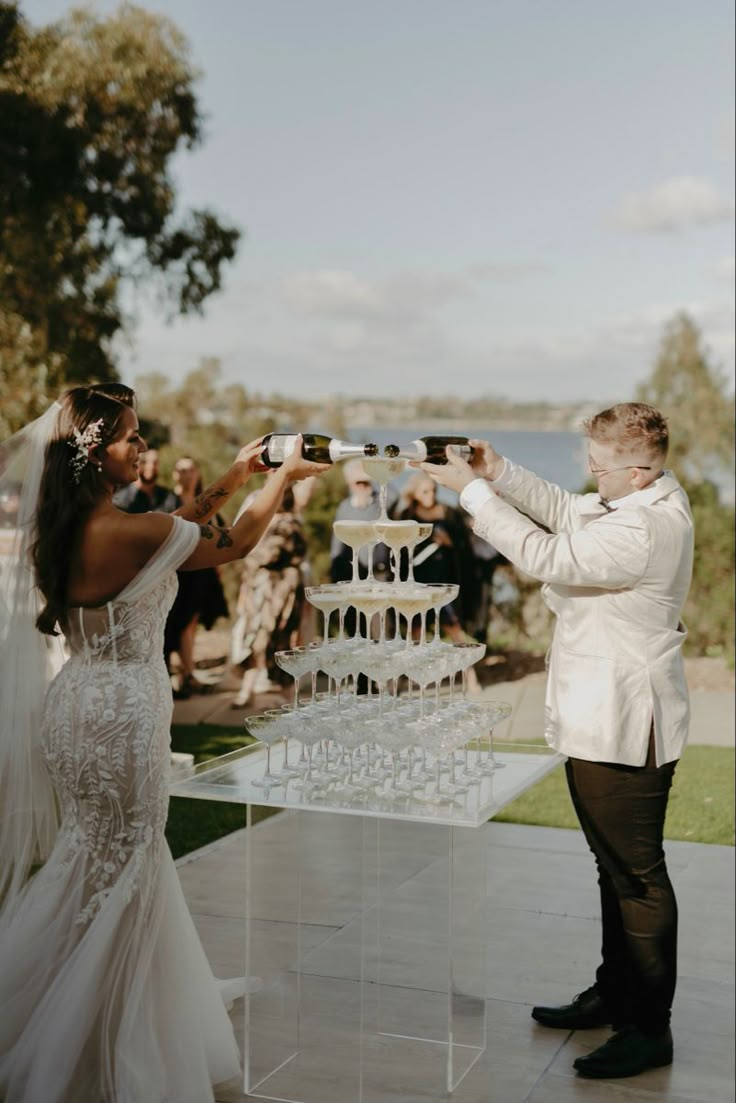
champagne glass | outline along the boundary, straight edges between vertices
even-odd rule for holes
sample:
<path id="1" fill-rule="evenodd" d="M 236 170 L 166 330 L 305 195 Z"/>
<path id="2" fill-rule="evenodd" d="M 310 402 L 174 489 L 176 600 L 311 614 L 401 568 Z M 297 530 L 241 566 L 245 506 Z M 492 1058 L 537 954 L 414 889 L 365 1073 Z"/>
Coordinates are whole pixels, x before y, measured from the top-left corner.
<path id="1" fill-rule="evenodd" d="M 383 644 L 380 644 L 363 654 L 360 660 L 360 670 L 370 681 L 375 682 L 379 689 L 378 704 L 378 713 L 379 717 L 383 715 L 384 698 L 386 688 L 390 680 L 395 679 L 405 668 L 405 663 L 403 650 L 399 653 L 392 649 L 386 649 Z"/>
<path id="2" fill-rule="evenodd" d="M 358 555 L 360 548 L 372 542 L 376 542 L 377 533 L 373 522 L 354 520 L 341 520 L 334 523 L 333 530 L 337 538 L 352 549 L 352 583 L 360 582 L 359 567 L 359 559 Z"/>
<path id="3" fill-rule="evenodd" d="M 432 591 L 433 587 L 407 584 L 397 584 L 395 588 L 395 595 L 392 604 L 397 613 L 403 616 L 407 622 L 406 646 L 412 646 L 412 635 L 411 628 L 414 617 L 418 614 L 422 614 L 422 625 L 420 637 L 420 641 L 423 645 L 426 638 L 426 614 L 433 601 Z M 397 619 L 397 635 L 399 630 Z"/>
<path id="4" fill-rule="evenodd" d="M 304 646 L 275 653 L 275 662 L 292 677 L 294 682 L 294 711 L 300 709 L 299 694 L 299 685 L 302 675 L 310 671 L 316 673 L 320 662 L 319 648 Z M 284 740 L 284 760 L 283 767 L 278 776 L 282 777 L 297 776 L 306 766 L 306 760 L 300 760 L 296 767 L 291 767 L 288 760 L 289 738 L 286 734 Z"/>
<path id="5" fill-rule="evenodd" d="M 431 605 L 434 615 L 434 628 L 433 643 L 438 644 L 441 642 L 441 631 L 440 612 L 442 607 L 453 601 L 457 596 L 459 592 L 459 586 L 456 584 L 436 584 L 427 588 L 432 596 L 432 601 Z"/>
<path id="6" fill-rule="evenodd" d="M 315 650 L 311 651 L 305 646 L 276 652 L 274 657 L 277 665 L 293 678 L 294 687 L 294 709 L 298 709 L 300 705 L 299 698 L 299 685 L 301 677 L 312 668 L 316 667 L 318 661 L 315 657 Z"/>
<path id="7" fill-rule="evenodd" d="M 302 750 L 306 752 L 306 769 L 302 777 L 296 779 L 293 783 L 294 789 L 300 789 L 305 797 L 311 796 L 321 790 L 322 785 L 313 778 L 313 748 L 323 737 L 322 725 L 312 722 L 302 721 L 293 737 L 302 744 Z"/>
<path id="8" fill-rule="evenodd" d="M 505 763 L 498 762 L 495 758 L 493 751 L 493 731 L 496 725 L 506 719 L 512 711 L 512 706 L 507 702 L 493 701 L 491 702 L 474 702 L 471 708 L 477 710 L 477 714 L 486 734 L 488 747 L 486 759 L 480 768 L 485 775 L 489 775 L 500 769 L 505 768 Z"/>
<path id="9" fill-rule="evenodd" d="M 453 645 L 457 658 L 457 668 L 462 672 L 462 684 L 463 696 L 467 691 L 467 673 L 469 669 L 485 655 L 487 648 L 486 644 L 478 642 L 474 643 L 459 643 Z"/>
<path id="10" fill-rule="evenodd" d="M 434 525 L 430 522 L 428 523 L 418 522 L 418 531 L 416 539 L 411 545 L 407 545 L 408 551 L 408 558 L 407 577 L 406 581 L 410 582 L 414 582 L 414 550 L 418 544 L 427 540 L 432 534 Z"/>
<path id="11" fill-rule="evenodd" d="M 372 619 L 377 612 L 380 616 L 380 623 L 379 636 L 380 640 L 385 640 L 385 615 L 390 599 L 390 591 L 375 587 L 369 590 L 357 590 L 351 596 L 351 603 L 355 608 L 357 613 L 365 615 L 367 636 L 364 638 L 370 638 L 370 631 Z M 361 638 L 359 634 L 359 617 L 356 617 L 356 630 L 355 639 Z"/>
<path id="12" fill-rule="evenodd" d="M 420 745 L 431 751 L 435 758 L 435 767 L 434 788 L 424 799 L 433 804 L 454 803 L 456 794 L 467 792 L 467 787 L 455 785 L 452 770 L 447 788 L 441 789 L 442 758 L 449 753 L 454 760 L 454 750 L 465 740 L 465 733 L 462 727 L 452 720 L 448 721 L 439 718 L 425 725 L 420 737 Z"/>
<path id="13" fill-rule="evenodd" d="M 391 802 L 399 799 L 406 800 L 406 795 L 398 788 L 401 751 L 408 747 L 414 740 L 413 734 L 409 727 L 404 725 L 395 725 L 379 717 L 367 723 L 371 737 L 381 750 L 382 754 L 385 752 L 391 755 L 391 766 L 388 775 L 388 786 L 384 796 Z"/>
<path id="14" fill-rule="evenodd" d="M 352 647 L 340 648 L 330 647 L 320 659 L 322 668 L 335 682 L 336 690 L 336 705 L 339 709 L 341 699 L 341 688 L 344 680 L 350 673 L 356 676 L 360 671 L 360 648 Z"/>
<path id="15" fill-rule="evenodd" d="M 497 761 L 493 753 L 492 739 L 494 727 L 508 717 L 513 709 L 509 702 L 495 701 L 466 702 L 466 709 L 476 726 L 476 757 L 475 764 L 470 772 L 478 777 L 489 776 L 497 770 L 504 768 L 506 764 Z M 484 762 L 481 755 L 483 738 L 488 733 L 488 753 Z"/>
<path id="16" fill-rule="evenodd" d="M 341 599 L 340 595 L 327 586 L 305 587 L 305 595 L 308 601 L 322 612 L 324 621 L 323 632 L 323 638 L 326 644 L 329 638 L 330 617 L 340 607 Z"/>
<path id="17" fill-rule="evenodd" d="M 270 758 L 271 746 L 281 738 L 285 728 L 281 710 L 270 710 L 260 715 L 248 717 L 245 722 L 246 730 L 258 740 L 264 743 L 266 747 L 266 762 L 264 774 L 260 778 L 254 779 L 252 783 L 255 787 L 262 788 L 267 792 L 272 788 L 283 784 L 282 779 L 271 773 L 270 764 Z"/>
<path id="18" fill-rule="evenodd" d="M 392 567 L 394 578 L 399 579 L 399 554 L 402 547 L 413 547 L 418 538 L 419 528 L 419 523 L 413 520 L 394 521 L 388 520 L 384 522 L 379 520 L 374 524 L 377 537 L 391 549 Z"/>
<path id="19" fill-rule="evenodd" d="M 345 798 L 349 798 L 359 793 L 364 793 L 366 786 L 354 777 L 355 760 L 356 750 L 367 740 L 362 709 L 355 707 L 346 709 L 342 709 L 339 716 L 335 722 L 335 738 L 347 754 L 347 774 L 340 786 L 340 795 Z"/>
<path id="20" fill-rule="evenodd" d="M 379 484 L 379 501 L 380 511 L 378 521 L 383 522 L 388 521 L 387 502 L 387 489 L 390 479 L 400 474 L 405 466 L 405 460 L 380 457 L 368 457 L 362 460 L 362 465 L 371 479 Z"/>
<path id="21" fill-rule="evenodd" d="M 404 659 L 404 668 L 408 676 L 420 687 L 420 717 L 424 717 L 426 689 L 429 684 L 440 681 L 444 678 L 447 667 L 447 660 L 444 652 L 432 651 L 425 645 L 419 644 L 413 646 Z"/>

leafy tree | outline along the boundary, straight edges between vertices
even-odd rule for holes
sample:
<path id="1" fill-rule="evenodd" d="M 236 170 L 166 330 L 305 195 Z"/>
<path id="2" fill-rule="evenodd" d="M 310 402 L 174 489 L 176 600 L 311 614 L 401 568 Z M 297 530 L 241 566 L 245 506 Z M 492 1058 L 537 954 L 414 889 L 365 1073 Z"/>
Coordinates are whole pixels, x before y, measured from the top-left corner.
<path id="1" fill-rule="evenodd" d="M 701 482 L 685 483 L 692 509 L 695 529 L 695 545 L 692 584 L 682 617 L 688 629 L 685 653 L 698 654 L 724 655 L 732 668 L 734 661 L 734 593 L 733 570 L 735 547 L 735 510 L 719 501 L 718 490 L 712 482 L 706 480 Z"/>
<path id="2" fill-rule="evenodd" d="M 670 463 L 679 472 L 695 481 L 732 469 L 734 458 L 734 396 L 728 393 L 726 377 L 722 370 L 710 363 L 698 327 L 685 312 L 680 312 L 666 327 L 659 353 L 650 378 L 637 389 L 637 399 L 651 404 L 664 413 L 670 423 Z"/>
<path id="3" fill-rule="evenodd" d="M 659 353 L 650 378 L 637 389 L 637 399 L 651 403 L 662 411 L 670 423 L 670 465 L 678 472 L 690 498 L 695 526 L 695 551 L 692 584 L 683 616 L 689 633 L 685 648 L 689 654 L 724 654 L 733 665 L 734 637 L 733 564 L 734 560 L 734 508 L 720 500 L 718 487 L 733 470 L 734 454 L 734 395 L 729 393 L 725 374 L 710 362 L 698 327 L 685 312 L 675 316 L 665 330 Z"/>
<path id="4" fill-rule="evenodd" d="M 240 231 L 222 224 L 210 210 L 192 210 L 179 219 L 174 214 L 176 195 L 169 171 L 172 156 L 182 148 L 193 148 L 201 139 L 201 120 L 193 87 L 195 78 L 186 41 L 171 21 L 127 3 L 106 19 L 88 10 L 75 10 L 57 24 L 35 30 L 24 20 L 16 4 L 0 1 L 0 341 L 0 387 L 12 387 L 10 408 L 2 414 L 0 429 L 9 430 L 34 413 L 62 384 L 117 377 L 110 341 L 126 323 L 121 302 L 123 283 L 150 284 L 171 313 L 199 311 L 207 297 L 221 286 L 222 265 L 233 258 Z"/>

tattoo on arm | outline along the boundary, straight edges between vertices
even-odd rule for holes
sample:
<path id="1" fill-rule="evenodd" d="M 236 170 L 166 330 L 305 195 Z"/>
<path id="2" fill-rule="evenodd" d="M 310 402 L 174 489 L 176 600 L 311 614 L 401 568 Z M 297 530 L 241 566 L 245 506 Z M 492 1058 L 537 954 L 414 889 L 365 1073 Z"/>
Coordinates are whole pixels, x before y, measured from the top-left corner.
<path id="1" fill-rule="evenodd" d="M 218 535 L 217 548 L 232 547 L 234 542 L 230 534 L 229 530 L 215 526 L 213 526 L 214 530 Z"/>
<path id="2" fill-rule="evenodd" d="M 205 517 L 214 512 L 218 503 L 221 499 L 229 497 L 228 492 L 222 487 L 215 486 L 209 488 L 196 498 L 193 504 L 195 516 L 199 518 Z"/>
<path id="3" fill-rule="evenodd" d="M 218 537 L 216 546 L 218 549 L 233 546 L 234 542 L 230 534 L 230 530 L 209 524 L 199 525 L 202 538 L 210 540 L 216 536 Z"/>

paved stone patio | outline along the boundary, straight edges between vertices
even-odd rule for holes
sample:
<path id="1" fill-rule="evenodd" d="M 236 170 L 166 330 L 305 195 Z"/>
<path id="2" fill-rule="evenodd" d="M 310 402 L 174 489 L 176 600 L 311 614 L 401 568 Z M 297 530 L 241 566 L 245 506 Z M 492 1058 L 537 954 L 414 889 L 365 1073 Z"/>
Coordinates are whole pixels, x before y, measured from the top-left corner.
<path id="1" fill-rule="evenodd" d="M 668 863 L 680 906 L 679 984 L 673 1014 L 675 1061 L 671 1068 L 655 1070 L 628 1080 L 600 1082 L 577 1079 L 571 1064 L 575 1057 L 604 1042 L 607 1030 L 560 1032 L 540 1028 L 530 1019 L 531 1004 L 565 1002 L 591 982 L 601 940 L 593 862 L 579 832 L 490 822 L 483 830 L 489 851 L 488 992 L 488 1046 L 485 1054 L 451 1096 L 438 1092 L 439 1071 L 409 1044 L 376 1051 L 376 1077 L 364 1084 L 363 1103 L 659 1103 L 730 1103 L 734 1094 L 734 865 L 732 848 L 668 841 Z M 244 974 L 245 833 L 241 830 L 179 861 L 179 872 L 187 900 L 216 975 L 224 977 Z M 313 897 L 305 936 L 318 959 L 355 917 L 326 877 L 325 889 Z M 312 1071 L 320 1103 L 354 1103 L 352 1068 L 322 1080 L 319 1060 Z M 234 1081 L 217 1088 L 217 1103 L 246 1103 L 241 1083 Z M 262 916 L 265 928 L 271 925 L 278 957 L 278 939 L 288 933 L 274 903 L 273 914 Z M 231 1016 L 242 1045 L 243 1000 L 235 1002 Z M 406 870 L 407 883 L 426 874 L 414 855 L 414 865 Z M 273 876 L 289 877 L 289 870 L 281 868 Z M 337 998 L 327 989 L 324 1000 Z M 334 1069 L 334 1050 L 328 1059 Z"/>

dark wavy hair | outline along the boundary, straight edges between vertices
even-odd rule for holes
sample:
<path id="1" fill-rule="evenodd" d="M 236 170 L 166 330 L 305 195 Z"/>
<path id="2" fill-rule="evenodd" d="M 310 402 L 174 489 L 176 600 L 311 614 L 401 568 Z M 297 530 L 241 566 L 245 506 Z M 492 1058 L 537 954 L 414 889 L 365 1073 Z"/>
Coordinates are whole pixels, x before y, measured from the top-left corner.
<path id="1" fill-rule="evenodd" d="M 103 448 L 116 438 L 125 407 L 135 408 L 135 393 L 120 382 L 74 387 L 60 398 L 61 407 L 53 434 L 46 447 L 37 508 L 35 537 L 31 550 L 37 585 L 45 601 L 35 625 L 44 634 L 57 635 L 57 626 L 66 628 L 67 592 L 72 552 L 75 547 L 80 527 L 99 499 L 101 491 L 98 469 L 92 462 L 84 465 L 77 483 L 70 462 L 76 453 L 68 446 L 74 443 L 74 429 L 82 434 L 90 424 L 101 419 L 100 442 Z"/>

